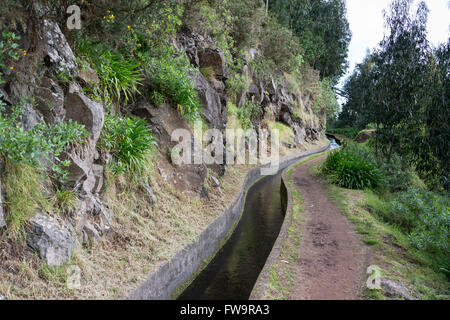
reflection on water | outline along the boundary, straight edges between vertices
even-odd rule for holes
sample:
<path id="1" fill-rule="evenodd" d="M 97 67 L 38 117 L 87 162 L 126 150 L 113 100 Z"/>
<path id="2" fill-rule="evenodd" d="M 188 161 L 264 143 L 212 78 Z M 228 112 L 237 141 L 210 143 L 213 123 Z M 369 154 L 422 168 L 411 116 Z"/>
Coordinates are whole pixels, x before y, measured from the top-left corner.
<path id="1" fill-rule="evenodd" d="M 281 181 L 281 174 L 265 177 L 249 189 L 242 218 L 230 239 L 206 268 L 178 299 L 182 300 L 244 300 L 248 299 L 255 283 L 278 236 L 284 217 L 284 212 L 280 193 Z"/>

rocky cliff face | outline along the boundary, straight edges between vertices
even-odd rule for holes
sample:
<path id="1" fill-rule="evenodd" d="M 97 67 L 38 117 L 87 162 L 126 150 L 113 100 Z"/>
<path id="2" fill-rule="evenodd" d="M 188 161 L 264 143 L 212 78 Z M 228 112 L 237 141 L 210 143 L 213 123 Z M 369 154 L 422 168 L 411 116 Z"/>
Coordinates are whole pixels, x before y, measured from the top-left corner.
<path id="1" fill-rule="evenodd" d="M 60 121 L 72 120 L 84 125 L 90 135 L 86 144 L 74 147 L 63 155 L 63 160 L 69 160 L 69 184 L 75 189 L 80 191 L 79 202 L 75 210 L 61 221 L 50 217 L 48 212 L 37 212 L 30 220 L 27 241 L 30 246 L 38 251 L 48 265 L 59 265 L 69 260 L 75 245 L 75 236 L 84 242 L 98 234 L 105 234 L 109 228 L 109 213 L 99 197 L 103 182 L 103 164 L 96 149 L 97 144 L 103 125 L 105 113 L 105 106 L 91 100 L 82 93 L 78 81 L 83 81 L 77 65 L 75 55 L 57 23 L 47 19 L 42 19 L 40 24 L 37 24 L 38 30 L 20 34 L 26 51 L 34 53 L 23 59 L 12 80 L 1 85 L 0 90 L 7 110 L 15 104 L 24 103 L 24 113 L 21 120 L 26 130 L 30 130 L 42 121 L 48 124 L 54 124 Z M 59 73 L 68 73 L 72 79 L 68 88 L 62 88 L 54 76 Z M 5 226 L 3 209 L 0 205 L 0 228 Z"/>
<path id="2" fill-rule="evenodd" d="M 242 107 L 246 101 L 256 102 L 264 112 L 261 119 L 270 111 L 274 120 L 284 123 L 293 129 L 296 137 L 295 142 L 299 147 L 306 142 L 316 141 L 323 137 L 326 124 L 324 118 L 320 119 L 312 113 L 313 94 L 290 90 L 287 77 L 283 77 L 281 83 L 277 84 L 273 79 L 267 84 L 250 69 L 249 62 L 258 54 L 256 49 L 251 49 L 246 63 L 242 69 L 248 80 L 248 90 L 240 93 L 238 99 L 238 108 Z M 210 68 L 214 76 L 207 80 L 201 73 L 192 78 L 203 108 L 205 117 L 213 128 L 226 129 L 227 117 L 226 107 L 227 101 L 226 90 L 227 70 L 224 55 L 215 45 L 212 40 L 206 38 L 199 34 L 185 30 L 176 40 L 177 47 L 184 49 L 192 64 L 197 67 Z M 300 113 L 308 115 L 304 118 L 300 117 Z M 261 126 L 261 121 L 255 126 Z"/>
<path id="3" fill-rule="evenodd" d="M 57 23 L 48 19 L 42 19 L 37 28 L 22 34 L 22 44 L 31 54 L 25 59 L 12 80 L 0 86 L 0 92 L 8 107 L 25 100 L 24 114 L 21 120 L 28 131 L 42 121 L 49 124 L 71 120 L 84 125 L 90 136 L 85 144 L 73 147 L 64 154 L 62 159 L 70 161 L 68 182 L 73 189 L 78 191 L 77 205 L 61 219 L 52 218 L 49 212 L 37 212 L 31 219 L 27 240 L 30 247 L 36 250 L 49 265 L 59 265 L 69 260 L 77 239 L 79 243 L 88 243 L 114 231 L 108 206 L 103 199 L 104 183 L 104 166 L 110 162 L 111 155 L 99 153 L 97 145 L 104 123 L 106 109 L 104 105 L 87 97 L 80 88 L 86 83 L 97 85 L 98 77 L 91 68 L 79 68 L 73 51 Z M 243 69 L 249 81 L 248 90 L 240 93 L 237 107 L 241 109 L 246 101 L 253 101 L 262 107 L 263 115 L 254 123 L 258 127 L 265 127 L 264 119 L 268 118 L 285 124 L 291 128 L 295 134 L 296 148 L 307 142 L 318 140 L 324 134 L 325 122 L 313 114 L 311 105 L 312 95 L 290 91 L 287 78 L 277 85 L 274 80 L 266 84 L 253 73 L 248 64 Z M 203 114 L 210 127 L 225 131 L 228 122 L 226 84 L 228 73 L 224 55 L 211 40 L 192 32 L 179 33 L 174 42 L 179 49 L 183 49 L 194 67 L 211 68 L 213 76 L 208 79 L 200 72 L 190 77 L 198 94 Z M 175 109 L 167 105 L 157 108 L 144 99 L 124 108 L 133 114 L 147 119 L 158 139 L 161 158 L 157 171 L 165 181 L 181 191 L 203 196 L 207 193 L 204 186 L 208 168 L 212 169 L 218 176 L 224 173 L 224 167 L 200 165 L 184 166 L 174 166 L 167 157 L 168 151 L 174 144 L 170 138 L 173 130 L 180 128 L 191 130 L 189 125 L 181 119 Z M 3 195 L 0 191 L 0 229 L 5 227 L 5 216 L 1 201 Z M 55 74 L 68 74 L 70 80 L 64 86 L 59 83 Z M 143 184 L 154 204 L 157 200 L 148 184 Z"/>

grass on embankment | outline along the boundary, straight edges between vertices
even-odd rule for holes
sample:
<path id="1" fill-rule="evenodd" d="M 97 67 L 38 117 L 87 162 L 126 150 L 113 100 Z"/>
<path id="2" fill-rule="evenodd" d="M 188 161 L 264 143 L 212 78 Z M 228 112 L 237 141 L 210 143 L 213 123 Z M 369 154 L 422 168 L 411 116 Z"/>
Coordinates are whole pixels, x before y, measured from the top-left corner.
<path id="1" fill-rule="evenodd" d="M 335 202 L 343 213 L 354 225 L 356 230 L 362 237 L 362 241 L 373 250 L 370 265 L 378 265 L 382 270 L 382 276 L 391 279 L 402 281 L 411 292 L 413 298 L 422 300 L 449 299 L 449 283 L 444 274 L 436 272 L 432 267 L 432 261 L 427 255 L 412 246 L 406 234 L 399 230 L 396 226 L 387 224 L 379 217 L 369 212 L 368 205 L 382 201 L 379 197 L 369 190 L 365 191 L 350 190 L 328 184 L 329 195 Z M 365 298 L 382 300 L 389 299 L 383 290 L 373 290 L 365 289 L 363 293 Z"/>
<path id="2" fill-rule="evenodd" d="M 106 167 L 105 191 L 104 200 L 108 205 L 113 219 L 114 234 L 75 251 L 71 260 L 61 267 L 53 268 L 46 266 L 36 253 L 29 251 L 24 240 L 21 246 L 11 246 L 7 239 L 0 239 L 0 294 L 11 300 L 22 299 L 121 299 L 135 289 L 162 263 L 168 260 L 189 243 L 197 240 L 201 232 L 218 216 L 228 208 L 241 188 L 247 173 L 253 166 L 245 165 L 229 166 L 225 176 L 220 179 L 220 188 L 210 187 L 209 198 L 203 199 L 178 191 L 157 172 L 157 166 L 153 165 L 144 172 L 158 200 L 153 206 L 147 193 L 126 174 L 113 175 Z M 4 187 L 24 191 L 17 194 L 17 203 L 21 205 L 18 209 L 23 209 L 24 202 L 30 200 L 30 207 L 35 209 L 37 197 L 29 199 L 33 194 L 28 191 L 28 186 L 35 187 L 39 179 L 34 175 L 32 181 L 18 188 L 15 176 L 25 174 L 21 171 L 2 180 Z M 69 290 L 66 285 L 68 267 L 78 267 L 81 271 L 81 288 Z M 327 141 L 321 141 L 316 144 L 306 145 L 311 149 L 324 145 Z M 156 157 L 166 156 L 158 153 Z M 150 163 L 159 163 L 157 159 Z M 9 197 L 6 201 L 15 201 Z M 301 152 L 296 149 L 291 152 Z"/>

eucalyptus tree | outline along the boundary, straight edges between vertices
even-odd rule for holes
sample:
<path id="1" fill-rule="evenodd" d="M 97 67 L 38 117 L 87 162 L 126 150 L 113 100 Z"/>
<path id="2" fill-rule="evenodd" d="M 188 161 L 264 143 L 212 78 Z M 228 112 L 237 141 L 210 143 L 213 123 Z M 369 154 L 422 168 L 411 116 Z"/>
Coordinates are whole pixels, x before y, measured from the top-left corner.
<path id="1" fill-rule="evenodd" d="M 437 180 L 445 189 L 450 190 L 449 171 L 450 173 L 450 130 L 449 125 L 450 121 L 449 116 L 450 90 L 450 38 L 446 43 L 441 45 L 434 50 L 433 54 L 429 59 L 429 68 L 426 77 L 429 84 L 427 90 L 429 96 L 429 100 L 425 107 L 423 119 L 423 129 L 422 134 L 417 136 L 415 142 L 412 146 L 412 152 L 418 169 L 429 176 L 431 181 Z"/>
<path id="2" fill-rule="evenodd" d="M 339 117 L 340 123 L 343 125 L 363 129 L 371 122 L 376 122 L 376 117 L 372 111 L 373 105 L 376 101 L 374 97 L 375 92 L 374 87 L 376 83 L 375 75 L 377 67 L 375 60 L 375 54 L 368 54 L 362 63 L 357 64 L 352 74 L 347 79 L 344 84 L 343 91 L 347 100 L 343 107 L 342 111 Z"/>
<path id="3" fill-rule="evenodd" d="M 381 95 L 382 108 L 380 110 L 380 120 L 383 125 L 381 131 L 389 146 L 387 157 L 387 163 L 391 160 L 395 144 L 403 140 L 408 141 L 421 130 L 424 108 L 427 104 L 429 96 L 427 90 L 427 78 L 424 76 L 427 72 L 430 49 L 427 39 L 426 24 L 429 11 L 424 2 L 419 3 L 416 13 L 411 15 L 413 0 L 393 0 L 390 5 L 389 12 L 385 12 L 386 35 L 380 44 L 378 63 L 379 76 L 377 89 Z"/>
<path id="4" fill-rule="evenodd" d="M 424 178 L 434 186 L 439 179 L 441 186 L 449 189 L 450 153 L 449 106 L 450 84 L 450 51 L 448 42 L 433 51 L 428 43 L 426 28 L 428 9 L 423 2 L 419 3 L 417 10 L 413 12 L 413 0 L 393 0 L 385 17 L 386 33 L 378 48 L 356 67 L 354 72 L 345 83 L 344 89 L 347 99 L 339 118 L 341 124 L 362 128 L 372 121 L 377 124 L 376 145 L 376 155 L 389 163 L 394 152 L 399 153 L 403 159 L 414 165 Z"/>
<path id="5" fill-rule="evenodd" d="M 306 61 L 317 70 L 319 71 L 322 78 L 330 78 L 335 84 L 342 75 L 346 72 L 348 65 L 346 60 L 351 36 L 349 25 L 346 16 L 346 6 L 344 0 L 271 0 L 269 3 L 269 8 L 272 12 L 276 13 L 281 24 L 291 29 L 300 40 L 304 51 L 303 55 Z"/>

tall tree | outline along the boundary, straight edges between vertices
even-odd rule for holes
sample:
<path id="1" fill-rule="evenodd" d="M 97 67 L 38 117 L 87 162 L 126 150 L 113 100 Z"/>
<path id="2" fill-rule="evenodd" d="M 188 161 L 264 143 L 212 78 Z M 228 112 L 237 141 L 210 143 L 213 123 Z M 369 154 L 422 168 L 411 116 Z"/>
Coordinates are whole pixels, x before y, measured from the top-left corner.
<path id="1" fill-rule="evenodd" d="M 450 128 L 449 110 L 450 98 L 450 38 L 447 43 L 441 45 L 435 50 L 433 55 L 429 60 L 429 72 L 427 78 L 429 84 L 427 91 L 430 99 L 425 108 L 425 112 L 423 120 L 423 134 L 418 136 L 413 146 L 415 146 L 413 154 L 417 168 L 421 171 L 438 178 L 441 185 L 448 190 L 450 189 Z"/>
<path id="2" fill-rule="evenodd" d="M 345 73 L 348 67 L 347 58 L 348 48 L 351 38 L 351 34 L 348 22 L 346 16 L 346 6 L 344 0 L 272 0 L 269 4 L 269 9 L 278 15 L 279 22 L 292 30 L 299 38 L 304 51 L 305 60 L 312 66 L 319 71 L 322 78 L 326 77 L 331 79 L 333 83 L 337 83 L 338 79 Z"/>
<path id="3" fill-rule="evenodd" d="M 428 43 L 426 28 L 428 9 L 422 1 L 413 13 L 413 0 L 393 0 L 386 15 L 386 35 L 376 51 L 366 58 L 364 62 L 356 67 L 354 72 L 343 87 L 348 99 L 339 117 L 341 124 L 363 127 L 370 122 L 376 122 L 377 126 L 376 146 L 377 154 L 384 157 L 388 163 L 395 151 L 411 164 L 415 165 L 418 170 L 433 186 L 437 186 L 436 181 L 440 181 L 440 185 L 449 190 L 450 153 L 449 106 L 450 90 L 450 40 L 433 51 Z"/>
<path id="4" fill-rule="evenodd" d="M 390 162 L 395 144 L 403 138 L 407 139 L 415 134 L 419 130 L 423 112 L 423 107 L 428 99 L 426 77 L 420 76 L 426 74 L 429 51 L 429 45 L 427 38 L 426 26 L 428 14 L 428 9 L 424 2 L 420 3 L 415 14 L 412 14 L 412 8 L 413 0 L 393 0 L 390 6 L 390 11 L 385 13 L 387 34 L 380 44 L 380 59 L 379 64 L 381 80 L 380 84 L 384 106 L 381 114 L 384 134 L 389 140 L 389 150 L 386 161 Z"/>

